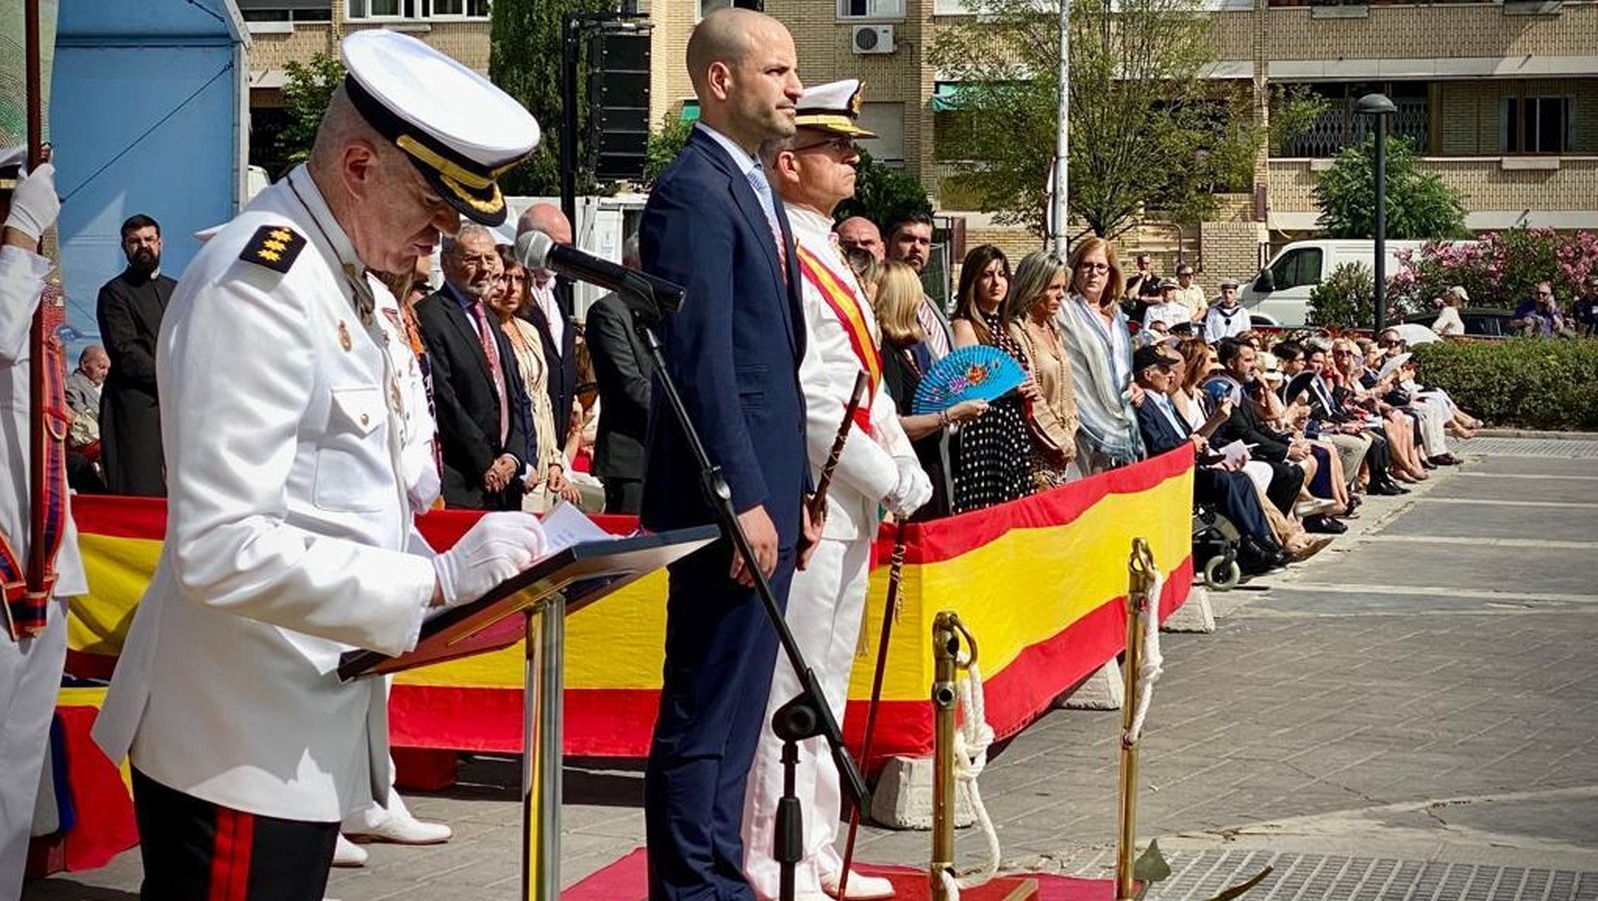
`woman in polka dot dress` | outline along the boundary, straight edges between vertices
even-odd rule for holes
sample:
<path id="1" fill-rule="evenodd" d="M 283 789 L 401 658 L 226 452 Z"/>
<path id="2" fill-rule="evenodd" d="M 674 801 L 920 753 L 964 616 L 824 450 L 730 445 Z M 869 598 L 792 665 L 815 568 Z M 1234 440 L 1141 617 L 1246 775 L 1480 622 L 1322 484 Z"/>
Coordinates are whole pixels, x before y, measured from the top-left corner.
<path id="1" fill-rule="evenodd" d="M 1024 397 L 1038 393 L 1036 384 L 1030 377 L 1019 391 L 993 401 L 986 412 L 961 428 L 958 460 L 954 468 L 954 512 L 960 513 L 984 508 L 1030 495 L 1037 489 L 1029 467 L 1030 437 L 1024 413 Z M 1011 276 L 1009 265 L 1002 251 L 992 245 L 981 245 L 969 252 L 962 266 L 956 309 L 951 323 L 956 347 L 985 344 L 999 348 L 1020 361 L 1024 359 L 1021 349 L 1001 324 L 1001 307 L 1008 293 Z"/>

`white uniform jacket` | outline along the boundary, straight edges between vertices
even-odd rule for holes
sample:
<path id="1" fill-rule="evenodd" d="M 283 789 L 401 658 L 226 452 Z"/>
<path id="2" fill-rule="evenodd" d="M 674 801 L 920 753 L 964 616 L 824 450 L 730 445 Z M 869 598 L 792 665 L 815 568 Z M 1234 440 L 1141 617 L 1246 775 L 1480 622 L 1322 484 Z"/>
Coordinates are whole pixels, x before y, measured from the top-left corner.
<path id="1" fill-rule="evenodd" d="M 829 489 L 827 519 L 823 537 L 845 540 L 876 536 L 879 503 L 896 488 L 900 476 L 896 457 L 914 460 L 914 452 L 899 423 L 897 407 L 882 385 L 861 402 L 863 407 L 869 402 L 871 436 L 855 428 L 849 435 Z M 847 328 L 816 285 L 806 278 L 802 282 L 802 299 L 809 337 L 799 374 L 806 405 L 807 450 L 813 478 L 817 480 L 832 448 L 849 397 L 862 365 L 852 346 Z M 852 292 L 862 318 L 871 331 L 874 346 L 880 346 L 880 332 L 873 313 L 853 273 L 831 245 L 831 221 L 812 210 L 789 204 L 786 208 L 796 243 L 822 261 Z"/>
<path id="2" fill-rule="evenodd" d="M 1250 314 L 1240 303 L 1228 308 L 1218 302 L 1209 308 L 1204 321 L 1203 335 L 1207 343 L 1213 345 L 1225 338 L 1237 336 L 1252 328 Z"/>
<path id="3" fill-rule="evenodd" d="M 94 735 L 113 761 L 128 753 L 135 768 L 168 787 L 225 807 L 288 819 L 331 822 L 368 797 L 386 799 L 389 784 L 384 679 L 367 678 L 341 684 L 334 670 L 340 651 L 357 646 L 395 655 L 413 646 L 436 582 L 429 549 L 415 530 L 407 490 L 417 480 L 410 448 L 432 436 L 433 424 L 392 294 L 366 275 L 377 308 L 363 323 L 342 265 L 363 271 L 304 167 L 262 193 L 202 248 L 181 279 L 162 324 L 157 357 L 169 491 L 167 536 L 153 581 L 141 600 Z M 293 235 L 265 248 L 269 254 L 298 251 L 283 273 L 252 260 L 279 226 Z"/>
<path id="4" fill-rule="evenodd" d="M 0 246 L 0 474 L 0 533 L 9 543 L 19 563 L 27 564 L 30 530 L 28 499 L 31 495 L 30 470 L 30 326 L 42 292 L 43 281 L 52 266 L 46 258 L 12 246 Z M 88 592 L 79 550 L 77 531 L 69 514 L 55 563 L 57 576 L 54 592 L 57 597 L 70 597 Z M 10 641 L 0 628 L 0 641 Z"/>

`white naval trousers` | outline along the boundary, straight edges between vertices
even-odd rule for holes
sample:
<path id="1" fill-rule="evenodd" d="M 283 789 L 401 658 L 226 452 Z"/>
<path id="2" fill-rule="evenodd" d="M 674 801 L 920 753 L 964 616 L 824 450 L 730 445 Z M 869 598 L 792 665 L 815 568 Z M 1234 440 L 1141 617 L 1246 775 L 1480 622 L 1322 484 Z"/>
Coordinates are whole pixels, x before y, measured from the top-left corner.
<path id="1" fill-rule="evenodd" d="M 785 618 L 809 666 L 814 670 L 835 719 L 841 724 L 865 604 L 872 533 L 848 540 L 823 538 L 803 571 L 794 573 Z M 798 694 L 801 685 L 783 653 L 779 653 L 754 763 L 748 778 L 742 828 L 745 856 L 745 874 L 757 898 L 768 901 L 778 898 L 780 870 L 774 856 L 774 820 L 783 786 L 782 745 L 769 728 L 775 711 Z M 801 743 L 794 787 L 803 811 L 803 846 L 806 854 L 796 869 L 796 893 L 821 893 L 821 875 L 841 873 L 842 860 L 835 847 L 842 801 L 839 775 L 824 738 L 816 737 Z"/>
<path id="2" fill-rule="evenodd" d="M 20 897 L 43 762 L 66 654 L 66 600 L 52 599 L 43 633 L 16 643 L 0 630 L 0 901 L 15 901 Z"/>

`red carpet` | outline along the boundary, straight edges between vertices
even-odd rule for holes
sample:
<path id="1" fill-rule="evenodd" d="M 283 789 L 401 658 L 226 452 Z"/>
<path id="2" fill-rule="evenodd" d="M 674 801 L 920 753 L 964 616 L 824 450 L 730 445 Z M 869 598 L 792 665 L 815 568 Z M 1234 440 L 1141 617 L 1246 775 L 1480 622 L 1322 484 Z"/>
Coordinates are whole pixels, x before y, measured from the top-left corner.
<path id="1" fill-rule="evenodd" d="M 1047 875 L 1028 874 L 1024 876 L 1002 876 L 982 889 L 968 890 L 962 893 L 962 901 L 1022 901 L 1028 897 L 1039 901 L 1114 901 L 1113 880 L 1095 880 Z M 640 901 L 646 893 L 646 858 L 644 849 L 640 848 L 586 878 L 562 893 L 562 901 Z M 891 878 L 898 890 L 897 901 L 919 901 L 930 897 L 924 871 L 906 867 L 886 867 L 861 864 L 859 872 Z M 1035 896 L 1018 883 L 1035 882 L 1037 890 Z"/>

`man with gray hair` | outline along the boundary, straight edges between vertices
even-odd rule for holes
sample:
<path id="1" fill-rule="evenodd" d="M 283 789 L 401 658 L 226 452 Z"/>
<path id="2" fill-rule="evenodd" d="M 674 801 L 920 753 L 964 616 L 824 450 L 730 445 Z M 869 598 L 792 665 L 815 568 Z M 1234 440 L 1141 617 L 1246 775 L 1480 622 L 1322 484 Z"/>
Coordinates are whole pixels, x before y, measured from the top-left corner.
<path id="1" fill-rule="evenodd" d="M 503 266 L 497 252 L 494 234 L 483 226 L 467 224 L 454 239 L 445 239 L 440 256 L 445 286 L 416 305 L 417 322 L 430 356 L 442 463 L 443 496 L 448 507 L 505 510 L 521 510 L 523 455 L 526 439 L 523 418 L 517 414 L 523 385 L 513 350 L 486 302 L 502 287 Z"/>
<path id="2" fill-rule="evenodd" d="M 343 652 L 358 647 L 393 656 L 415 647 L 426 612 L 470 602 L 532 564 L 545 548 L 537 518 L 517 511 L 484 515 L 448 550 L 436 555 L 414 526 L 438 493 L 432 453 L 416 453 L 434 434 L 419 364 L 403 333 L 398 302 L 374 273 L 406 273 L 466 216 L 489 225 L 504 221 L 504 200 L 493 177 L 532 153 L 539 127 L 518 103 L 473 71 L 406 35 L 370 29 L 347 36 L 340 47 L 348 76 L 334 93 L 307 162 L 262 192 L 198 251 L 167 306 L 155 361 L 163 397 L 181 414 L 164 421 L 169 497 L 166 539 L 152 580 L 138 607 L 93 734 L 112 761 L 129 760 L 143 867 L 142 897 L 172 901 L 322 901 L 342 817 L 367 800 L 389 801 L 385 679 L 339 680 L 335 672 Z"/>
<path id="3" fill-rule="evenodd" d="M 600 398 L 599 422 L 593 460 L 594 474 L 603 481 L 606 513 L 637 514 L 641 505 L 644 470 L 644 452 L 654 368 L 621 295 L 612 292 L 599 299 L 588 309 L 585 333 Z M 622 264 L 631 270 L 640 268 L 637 233 L 624 240 Z"/>

